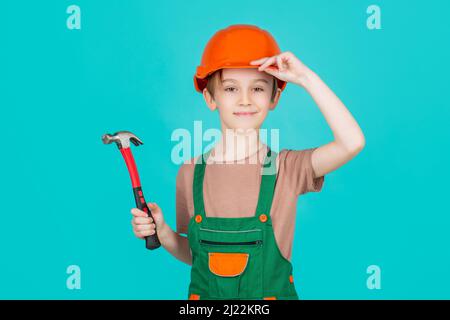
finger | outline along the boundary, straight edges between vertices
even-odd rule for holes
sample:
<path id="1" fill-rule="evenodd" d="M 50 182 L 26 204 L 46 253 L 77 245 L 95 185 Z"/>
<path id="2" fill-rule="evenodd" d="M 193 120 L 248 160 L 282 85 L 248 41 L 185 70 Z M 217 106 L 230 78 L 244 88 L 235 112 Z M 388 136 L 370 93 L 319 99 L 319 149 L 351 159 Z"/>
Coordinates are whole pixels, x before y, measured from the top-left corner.
<path id="1" fill-rule="evenodd" d="M 149 224 L 153 222 L 153 219 L 149 217 L 135 217 L 134 220 L 134 222 L 136 225 Z"/>
<path id="2" fill-rule="evenodd" d="M 149 236 L 150 234 L 150 230 L 146 230 L 144 231 L 140 231 L 139 230 L 138 235 L 143 238 Z"/>
<path id="3" fill-rule="evenodd" d="M 131 214 L 136 217 L 144 217 L 149 216 L 145 212 L 136 208 L 132 208 L 131 210 Z"/>
<path id="4" fill-rule="evenodd" d="M 153 224 L 148 224 L 144 225 L 138 225 L 136 226 L 136 230 L 141 232 L 142 231 L 150 230 L 155 229 L 155 225 Z"/>
<path id="5" fill-rule="evenodd" d="M 278 77 L 279 73 L 280 73 L 279 70 L 278 71 L 275 67 L 271 67 L 271 66 L 267 68 L 263 71 L 275 77 Z"/>
<path id="6" fill-rule="evenodd" d="M 145 238 L 143 237 L 145 236 L 143 236 L 138 232 L 134 231 L 135 236 L 141 239 Z"/>
<path id="7" fill-rule="evenodd" d="M 134 231 L 135 232 L 139 234 L 140 234 L 145 231 L 149 231 L 150 229 L 151 228 L 146 229 L 142 229 L 142 226 L 135 226 Z"/>
<path id="8" fill-rule="evenodd" d="M 258 68 L 259 71 L 263 71 L 266 68 L 272 64 L 276 61 L 276 56 L 269 58 L 267 61 Z"/>
<path id="9" fill-rule="evenodd" d="M 277 63 L 279 71 L 284 71 L 284 68 L 282 58 L 281 56 L 277 56 Z"/>
<path id="10" fill-rule="evenodd" d="M 139 236 L 140 235 L 143 237 L 151 236 L 151 235 L 155 234 L 155 230 L 147 230 L 139 232 Z"/>
<path id="11" fill-rule="evenodd" d="M 256 60 L 252 60 L 250 63 L 251 65 L 260 64 L 267 60 L 270 57 L 263 57 L 265 58 L 261 58 Z"/>

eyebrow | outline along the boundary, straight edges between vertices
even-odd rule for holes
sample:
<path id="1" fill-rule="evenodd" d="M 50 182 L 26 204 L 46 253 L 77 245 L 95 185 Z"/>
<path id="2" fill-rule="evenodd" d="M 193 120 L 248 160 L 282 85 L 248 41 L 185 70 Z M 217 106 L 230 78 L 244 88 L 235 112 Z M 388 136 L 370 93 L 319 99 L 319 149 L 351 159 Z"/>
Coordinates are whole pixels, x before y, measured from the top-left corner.
<path id="1" fill-rule="evenodd" d="M 261 81 L 266 83 L 269 84 L 269 82 L 265 79 L 256 79 L 252 81 L 255 82 Z M 236 80 L 232 79 L 225 79 L 221 81 L 223 82 L 221 83 L 223 83 L 227 81 L 233 82 L 237 82 Z"/>

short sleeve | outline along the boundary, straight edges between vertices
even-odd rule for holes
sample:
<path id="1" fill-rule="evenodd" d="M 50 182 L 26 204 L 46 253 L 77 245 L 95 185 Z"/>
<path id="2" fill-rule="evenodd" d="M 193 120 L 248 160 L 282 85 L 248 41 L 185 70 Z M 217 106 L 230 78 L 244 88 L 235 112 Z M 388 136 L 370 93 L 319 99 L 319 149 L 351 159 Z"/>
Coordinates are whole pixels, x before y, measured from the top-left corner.
<path id="1" fill-rule="evenodd" d="M 287 150 L 286 154 L 281 165 L 283 165 L 290 182 L 291 187 L 294 189 L 296 194 L 299 195 L 311 192 L 317 192 L 321 191 L 324 181 L 324 176 L 316 177 L 312 166 L 312 153 L 317 147 L 313 148 L 300 150 Z"/>
<path id="2" fill-rule="evenodd" d="M 184 163 L 180 168 L 177 175 L 176 182 L 176 225 L 177 233 L 187 234 L 189 221 L 190 219 L 188 207 L 188 202 L 187 195 L 189 186 L 186 183 L 186 171 L 187 167 Z"/>

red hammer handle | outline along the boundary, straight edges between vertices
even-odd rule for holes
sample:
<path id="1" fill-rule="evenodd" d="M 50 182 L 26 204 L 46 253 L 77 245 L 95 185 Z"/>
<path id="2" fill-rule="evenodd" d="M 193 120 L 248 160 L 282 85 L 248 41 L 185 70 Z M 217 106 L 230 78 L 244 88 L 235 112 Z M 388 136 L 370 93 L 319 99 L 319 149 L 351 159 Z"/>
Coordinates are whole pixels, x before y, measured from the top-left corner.
<path id="1" fill-rule="evenodd" d="M 154 220 L 151 211 L 148 207 L 143 194 L 137 169 L 133 156 L 131 152 L 130 148 L 122 148 L 120 150 L 126 163 L 130 176 L 132 184 L 133 190 L 134 195 L 137 208 L 147 213 L 148 216 Z M 157 235 L 157 231 L 155 228 L 155 234 L 145 237 L 146 243 L 146 248 L 150 250 L 156 249 L 161 246 L 160 242 Z"/>

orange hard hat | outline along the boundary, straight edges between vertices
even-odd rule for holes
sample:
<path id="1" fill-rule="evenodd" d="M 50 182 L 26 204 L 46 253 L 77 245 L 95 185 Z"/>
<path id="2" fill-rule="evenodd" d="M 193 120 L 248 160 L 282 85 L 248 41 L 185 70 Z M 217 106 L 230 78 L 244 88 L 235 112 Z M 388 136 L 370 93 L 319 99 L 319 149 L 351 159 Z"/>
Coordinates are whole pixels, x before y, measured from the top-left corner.
<path id="1" fill-rule="evenodd" d="M 253 25 L 239 24 L 232 25 L 215 33 L 206 45 L 200 64 L 197 68 L 194 78 L 194 85 L 196 90 L 201 93 L 207 84 L 207 76 L 220 69 L 227 68 L 258 68 L 258 65 L 250 65 L 250 61 L 272 56 L 280 54 L 281 52 L 275 40 L 269 32 Z M 286 85 L 285 81 L 275 78 L 279 88 L 283 91 Z"/>

